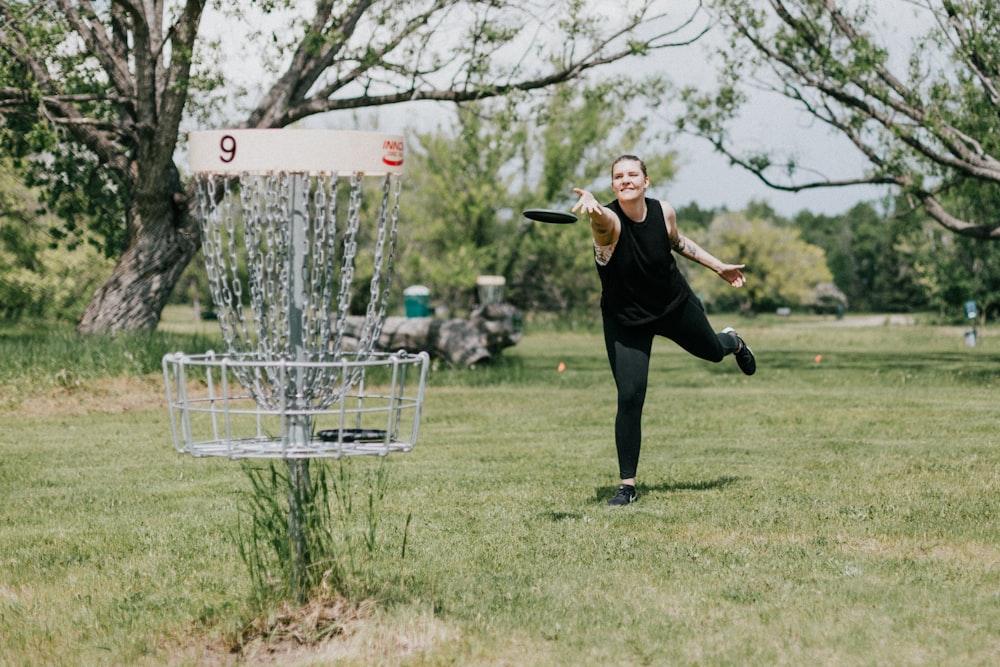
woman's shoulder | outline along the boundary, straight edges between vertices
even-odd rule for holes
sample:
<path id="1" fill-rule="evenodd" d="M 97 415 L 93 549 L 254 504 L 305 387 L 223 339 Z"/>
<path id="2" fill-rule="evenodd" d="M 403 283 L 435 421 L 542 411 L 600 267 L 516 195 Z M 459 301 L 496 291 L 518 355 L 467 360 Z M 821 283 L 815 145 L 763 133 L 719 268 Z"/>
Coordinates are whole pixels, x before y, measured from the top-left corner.
<path id="1" fill-rule="evenodd" d="M 646 197 L 646 203 L 647 211 L 657 217 L 665 217 L 674 211 L 670 204 L 665 201 L 653 198 Z"/>

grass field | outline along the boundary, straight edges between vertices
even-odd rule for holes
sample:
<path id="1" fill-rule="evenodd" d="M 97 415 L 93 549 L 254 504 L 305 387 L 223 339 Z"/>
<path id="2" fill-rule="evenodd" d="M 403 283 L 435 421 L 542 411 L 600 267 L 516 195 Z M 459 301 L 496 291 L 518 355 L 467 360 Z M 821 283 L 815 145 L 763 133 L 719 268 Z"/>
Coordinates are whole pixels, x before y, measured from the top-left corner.
<path id="1" fill-rule="evenodd" d="M 736 322 L 758 356 L 758 375 L 744 377 L 730 358 L 718 366 L 690 358 L 664 341 L 654 347 L 636 505 L 607 509 L 617 472 L 611 430 L 616 400 L 598 332 L 532 331 L 495 366 L 470 370 L 437 368 L 432 372 L 419 445 L 410 454 L 348 462 L 360 488 L 379 466 L 388 467 L 389 487 L 379 512 L 381 548 L 365 574 L 373 601 L 330 642 L 269 657 L 278 664 L 421 665 L 993 665 L 1000 655 L 1000 434 L 997 424 L 1000 342 L 985 331 L 974 349 L 965 347 L 961 329 L 920 325 L 895 326 L 802 317 Z M 0 419 L 0 665 L 240 664 L 243 658 L 218 650 L 249 618 L 247 576 L 233 543 L 246 477 L 237 462 L 185 458 L 173 452 L 155 361 L 163 346 L 207 344 L 205 337 L 143 341 L 141 354 L 121 342 L 96 350 L 70 336 L 34 343 L 26 334 L 0 333 Z"/>

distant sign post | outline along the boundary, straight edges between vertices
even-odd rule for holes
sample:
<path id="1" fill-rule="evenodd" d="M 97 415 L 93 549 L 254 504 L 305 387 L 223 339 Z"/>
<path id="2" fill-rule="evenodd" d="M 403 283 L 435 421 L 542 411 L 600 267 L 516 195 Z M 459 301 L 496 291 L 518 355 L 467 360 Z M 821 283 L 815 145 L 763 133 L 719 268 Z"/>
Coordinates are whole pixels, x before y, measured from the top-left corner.
<path id="1" fill-rule="evenodd" d="M 965 303 L 965 310 L 967 319 L 971 322 L 972 328 L 965 333 L 965 344 L 970 347 L 975 347 L 977 342 L 977 333 L 976 324 L 978 317 L 977 305 L 975 301 L 970 300 Z"/>

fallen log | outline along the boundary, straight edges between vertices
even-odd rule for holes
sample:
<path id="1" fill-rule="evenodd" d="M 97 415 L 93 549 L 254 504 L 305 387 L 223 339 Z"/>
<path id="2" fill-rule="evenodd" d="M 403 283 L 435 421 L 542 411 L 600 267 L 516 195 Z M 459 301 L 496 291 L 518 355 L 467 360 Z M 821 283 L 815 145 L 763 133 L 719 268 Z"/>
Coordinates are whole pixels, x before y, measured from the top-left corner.
<path id="1" fill-rule="evenodd" d="M 502 350 L 519 342 L 523 333 L 523 321 L 520 312 L 511 305 L 490 303 L 481 306 L 471 313 L 468 319 L 453 318 L 449 319 L 393 317 L 386 318 L 376 345 L 377 350 L 388 351 L 405 350 L 412 353 L 425 351 L 433 358 L 441 358 L 454 365 L 469 366 L 487 362 L 500 354 Z M 348 316 L 345 330 L 345 344 L 349 347 L 356 343 L 364 322 L 364 317 Z"/>

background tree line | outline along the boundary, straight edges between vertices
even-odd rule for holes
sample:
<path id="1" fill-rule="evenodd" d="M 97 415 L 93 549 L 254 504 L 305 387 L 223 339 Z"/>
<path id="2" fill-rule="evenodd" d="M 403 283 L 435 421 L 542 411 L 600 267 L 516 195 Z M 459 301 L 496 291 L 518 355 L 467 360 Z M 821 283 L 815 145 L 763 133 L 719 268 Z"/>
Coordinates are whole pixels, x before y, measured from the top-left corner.
<path id="1" fill-rule="evenodd" d="M 529 222 L 519 214 L 523 208 L 545 206 L 568 209 L 575 200 L 571 187 L 584 184 L 610 201 L 609 170 L 612 157 L 640 146 L 650 170 L 653 195 L 671 201 L 676 155 L 659 139 L 644 135 L 641 121 L 624 130 L 613 121 L 623 113 L 622 97 L 608 95 L 608 84 L 584 89 L 559 86 L 541 100 L 510 99 L 461 105 L 453 122 L 431 130 L 411 132 L 408 175 L 404 180 L 396 287 L 398 308 L 405 285 L 424 284 L 431 288 L 434 303 L 459 316 L 475 306 L 477 275 L 502 275 L 507 281 L 505 300 L 529 312 L 588 318 L 596 312 L 600 288 L 593 262 L 588 224 L 555 226 Z M 933 311 L 945 318 L 961 318 L 961 303 L 974 298 L 991 317 L 1000 309 L 1000 248 L 990 241 L 954 235 L 915 211 L 896 212 L 897 201 L 859 203 L 840 215 L 819 214 L 804 210 L 789 218 L 779 214 L 764 201 L 753 202 L 742 212 L 691 205 L 677 207 L 680 227 L 716 254 L 746 262 L 751 281 L 746 290 L 732 291 L 708 272 L 682 262 L 696 290 L 711 309 L 769 313 L 780 307 L 832 310 L 841 295 L 851 311 Z M 0 186 L 0 292 L 6 319 L 29 315 L 75 319 L 110 262 L 85 242 L 65 252 L 50 230 L 54 223 L 8 166 Z M 185 272 L 172 296 L 173 302 L 211 304 L 202 264 L 196 260 Z"/>
<path id="2" fill-rule="evenodd" d="M 994 241 L 952 234 L 924 213 L 912 210 L 897 198 L 879 201 L 860 202 L 841 214 L 818 214 L 804 209 L 789 218 L 778 214 L 765 201 L 753 202 L 735 216 L 748 228 L 753 220 L 773 234 L 781 230 L 795 234 L 805 246 L 792 260 L 805 266 L 817 260 L 816 250 L 823 251 L 818 259 L 829 272 L 829 280 L 843 296 L 849 309 L 856 312 L 932 312 L 946 320 L 962 318 L 964 301 L 975 300 L 986 317 L 1000 316 L 1000 249 Z M 782 282 L 763 287 L 754 305 L 762 312 L 780 306 L 813 305 L 818 295 L 821 309 L 830 308 L 829 292 L 820 286 L 827 282 L 817 275 L 809 283 L 820 292 L 809 292 L 799 301 L 776 289 Z M 773 251 L 769 240 L 752 234 L 736 237 L 748 245 L 748 274 L 760 282 L 753 267 L 789 264 L 780 252 Z M 678 210 L 680 224 L 709 229 L 734 215 L 717 209 L 704 210 L 693 204 Z M 738 243 L 734 240 L 731 245 L 738 252 Z"/>

